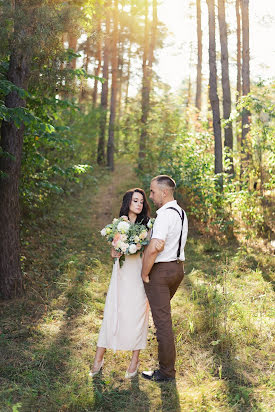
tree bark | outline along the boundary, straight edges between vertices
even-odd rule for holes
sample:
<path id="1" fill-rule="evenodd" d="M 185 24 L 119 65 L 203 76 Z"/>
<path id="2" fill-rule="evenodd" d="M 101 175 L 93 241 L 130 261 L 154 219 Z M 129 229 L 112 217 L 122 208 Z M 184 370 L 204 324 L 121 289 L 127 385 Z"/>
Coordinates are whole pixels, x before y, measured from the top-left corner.
<path id="1" fill-rule="evenodd" d="M 201 110 L 201 101 L 202 79 L 202 39 L 201 18 L 201 0 L 196 0 L 197 16 L 197 47 L 198 49 L 197 54 L 198 52 L 197 59 L 198 57 L 197 66 L 197 73 L 196 92 L 195 105 L 200 112 Z"/>
<path id="2" fill-rule="evenodd" d="M 125 44 L 122 38 L 120 41 L 119 39 L 118 58 L 118 83 L 117 104 L 117 122 L 118 126 L 116 135 L 117 139 L 117 149 L 119 152 L 120 148 L 120 127 L 119 127 L 122 114 L 122 97 L 123 93 L 122 92 L 123 88 L 123 84 L 124 54 L 124 46 Z"/>
<path id="3" fill-rule="evenodd" d="M 90 64 L 91 50 L 91 37 L 87 37 L 87 39 L 85 43 L 84 52 L 85 56 L 84 63 L 84 69 L 88 74 L 89 62 Z M 88 83 L 86 79 L 82 79 L 81 82 L 81 90 L 80 101 L 82 101 L 86 99 L 87 97 L 87 83 Z"/>
<path id="4" fill-rule="evenodd" d="M 112 77 L 111 96 L 110 113 L 109 128 L 109 132 L 107 150 L 107 166 L 112 170 L 114 170 L 114 136 L 116 116 L 117 84 L 118 59 L 117 42 L 118 44 L 118 0 L 114 0 L 114 7 L 113 16 L 114 14 L 113 23 L 113 34 L 112 38 L 113 42 L 112 47 Z"/>
<path id="5" fill-rule="evenodd" d="M 109 40 L 110 34 L 110 0 L 105 0 L 106 20 L 106 28 L 104 44 L 103 70 L 103 77 L 105 80 L 102 85 L 101 100 L 101 109 L 99 129 L 100 129 L 98 145 L 97 156 L 97 164 L 105 164 L 105 144 L 106 122 L 107 118 L 108 98 L 108 90 L 109 68 L 109 54 L 110 52 L 109 48 L 110 38 Z"/>
<path id="6" fill-rule="evenodd" d="M 127 111 L 128 104 L 129 96 L 128 98 L 129 92 L 130 77 L 131 73 L 131 51 L 132 43 L 130 39 L 129 41 L 128 54 L 127 71 L 126 84 L 125 101 L 125 107 L 124 109 L 126 113 Z"/>
<path id="7" fill-rule="evenodd" d="M 242 43 L 243 47 L 242 50 L 242 91 L 244 97 L 250 92 L 250 61 L 249 38 L 249 0 L 241 0 L 242 26 Z M 243 109 L 242 116 L 242 138 L 241 142 L 242 150 L 242 171 L 247 167 L 250 156 L 250 150 L 249 145 L 247 141 L 247 135 L 249 131 L 249 123 L 250 113 L 247 109 Z"/>
<path id="8" fill-rule="evenodd" d="M 97 47 L 96 55 L 97 65 L 95 69 L 94 76 L 95 74 L 93 93 L 92 98 L 92 102 L 94 109 L 96 106 L 98 89 L 98 80 L 97 78 L 99 75 L 101 67 L 102 51 L 102 42 L 101 37 L 102 39 L 101 30 L 101 21 L 99 20 L 98 24 L 97 33 L 98 39 L 97 37 L 97 42 L 96 49 Z"/>
<path id="9" fill-rule="evenodd" d="M 143 159 L 145 156 L 145 148 L 147 137 L 147 123 L 149 107 L 149 94 L 148 73 L 148 69 L 147 64 L 149 49 L 149 38 L 148 15 L 148 0 L 145 0 L 145 11 L 144 34 L 144 40 L 143 59 L 142 70 L 143 74 L 142 83 L 142 100 L 141 104 L 142 108 L 141 123 L 141 132 L 139 150 L 139 160 Z"/>
<path id="10" fill-rule="evenodd" d="M 209 92 L 210 100 L 213 116 L 213 123 L 215 146 L 215 174 L 223 172 L 222 157 L 222 152 L 221 129 L 220 116 L 219 99 L 217 91 L 217 78 L 216 55 L 215 25 L 215 7 L 214 0 L 207 0 L 208 8 L 209 35 L 209 72 L 210 70 L 209 81 L 210 88 Z"/>
<path id="11" fill-rule="evenodd" d="M 75 33 L 70 33 L 69 31 L 68 36 L 68 45 L 69 49 L 73 50 L 76 54 L 77 48 L 77 37 Z M 73 58 L 70 62 L 68 66 L 72 69 L 75 70 L 76 68 L 76 58 Z"/>
<path id="12" fill-rule="evenodd" d="M 229 76 L 228 51 L 227 28 L 225 14 L 225 0 L 218 0 L 218 15 L 220 35 L 221 51 L 222 82 L 223 98 L 223 117 L 226 121 L 229 119 L 231 112 L 231 92 Z M 224 132 L 225 138 L 224 144 L 229 150 L 229 154 L 226 156 L 230 163 L 230 168 L 227 170 L 229 174 L 233 174 L 233 160 L 232 155 L 233 145 L 233 141 L 232 124 L 225 126 Z"/>
<path id="13" fill-rule="evenodd" d="M 0 296 L 4 298 L 11 298 L 21 293 L 23 289 L 20 262 L 20 239 L 19 235 L 20 221 L 19 192 L 19 187 L 23 141 L 24 127 L 17 128 L 13 122 L 2 121 L 0 146 L 5 155 L 0 157 L 0 257 Z M 16 0 L 14 4 L 15 13 L 19 12 L 19 16 L 26 15 L 26 21 L 22 22 L 21 17 L 15 17 L 13 49 L 11 53 L 7 78 L 12 83 L 21 88 L 26 88 L 29 76 L 29 65 L 31 58 L 29 53 L 24 44 L 25 38 L 30 35 L 30 24 L 25 24 L 31 12 L 26 3 L 20 6 L 20 0 Z M 5 105 L 9 108 L 25 107 L 25 102 L 15 90 L 5 97 Z"/>
<path id="14" fill-rule="evenodd" d="M 240 8 L 240 0 L 236 0 L 236 12 L 237 32 L 237 102 L 240 97 L 241 97 L 242 93 L 241 80 L 241 27 Z"/>
<path id="15" fill-rule="evenodd" d="M 154 52 L 156 43 L 157 29 L 157 0 L 153 0 L 153 17 L 151 31 L 151 39 L 149 48 L 148 61 L 148 69 L 149 89 L 149 98 L 150 96 L 151 87 L 153 74 L 152 70 L 152 67 L 154 59 Z"/>

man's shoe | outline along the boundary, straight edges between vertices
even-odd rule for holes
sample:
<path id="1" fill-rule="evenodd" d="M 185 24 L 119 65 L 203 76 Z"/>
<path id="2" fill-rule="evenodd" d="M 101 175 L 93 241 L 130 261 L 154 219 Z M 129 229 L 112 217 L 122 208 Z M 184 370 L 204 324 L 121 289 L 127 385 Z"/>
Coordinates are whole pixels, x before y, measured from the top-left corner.
<path id="1" fill-rule="evenodd" d="M 176 378 L 170 377 L 168 377 L 163 374 L 158 370 L 154 370 L 156 371 L 145 371 L 142 373 L 142 377 L 148 380 L 150 380 L 158 382 L 167 382 L 172 381 Z"/>

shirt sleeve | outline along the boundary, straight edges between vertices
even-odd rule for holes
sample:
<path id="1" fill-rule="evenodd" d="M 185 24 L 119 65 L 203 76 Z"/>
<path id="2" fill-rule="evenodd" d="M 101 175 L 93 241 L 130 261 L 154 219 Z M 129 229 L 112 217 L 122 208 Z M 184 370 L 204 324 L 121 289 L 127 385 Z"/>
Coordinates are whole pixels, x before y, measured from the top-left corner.
<path id="1" fill-rule="evenodd" d="M 165 214 L 163 213 L 161 214 L 159 214 L 156 219 L 153 226 L 153 231 L 152 238 L 160 239 L 165 241 L 168 234 L 169 222 L 169 218 L 168 220 L 167 215 L 165 219 Z"/>
<path id="2" fill-rule="evenodd" d="M 182 239 L 181 246 L 183 249 L 185 245 L 187 240 L 188 230 L 188 221 L 187 216 L 184 210 L 184 219 L 183 228 Z"/>

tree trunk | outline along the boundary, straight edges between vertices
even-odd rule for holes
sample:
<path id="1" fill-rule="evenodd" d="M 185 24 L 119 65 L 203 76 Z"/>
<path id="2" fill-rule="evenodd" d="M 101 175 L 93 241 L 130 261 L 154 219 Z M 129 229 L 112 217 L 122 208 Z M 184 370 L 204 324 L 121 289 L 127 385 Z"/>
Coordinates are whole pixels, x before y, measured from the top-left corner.
<path id="1" fill-rule="evenodd" d="M 153 18 L 151 32 L 151 38 L 149 50 L 148 59 L 148 68 L 149 88 L 149 98 L 150 96 L 151 87 L 152 79 L 153 75 L 152 68 L 154 57 L 154 52 L 156 43 L 157 27 L 157 0 L 153 0 Z"/>
<path id="2" fill-rule="evenodd" d="M 209 34 L 209 68 L 210 72 L 209 79 L 210 88 L 209 92 L 210 100 L 213 116 L 213 124 L 215 144 L 215 174 L 223 172 L 222 159 L 222 152 L 221 129 L 220 116 L 219 99 L 217 91 L 217 79 L 216 56 L 215 26 L 215 9 L 214 0 L 207 0 L 208 8 Z"/>
<path id="3" fill-rule="evenodd" d="M 118 62 L 118 83 L 117 104 L 117 122 L 118 126 L 116 135 L 117 145 L 117 151 L 121 150 L 120 149 L 120 127 L 119 127 L 122 114 L 122 94 L 123 78 L 124 58 L 124 43 L 122 39 L 121 41 L 119 41 Z"/>
<path id="4" fill-rule="evenodd" d="M 87 37 L 84 50 L 85 57 L 84 62 L 84 68 L 86 72 L 87 73 L 88 73 L 89 63 L 90 63 L 91 49 L 91 37 Z M 87 83 L 88 83 L 86 79 L 82 79 L 81 82 L 81 93 L 80 100 L 82 101 L 86 99 L 87 95 Z"/>
<path id="5" fill-rule="evenodd" d="M 236 0 L 236 12 L 237 32 L 237 100 L 241 97 L 242 93 L 241 82 L 241 27 L 240 8 L 240 0 Z"/>
<path id="6" fill-rule="evenodd" d="M 229 119 L 231 112 L 231 93 L 229 75 L 228 52 L 227 29 L 225 14 L 225 0 L 218 0 L 218 16 L 220 33 L 221 53 L 222 80 L 223 100 L 223 117 L 225 120 Z M 225 126 L 224 132 L 225 138 L 224 146 L 229 149 L 229 154 L 226 156 L 230 163 L 230 168 L 227 170 L 229 174 L 233 174 L 233 160 L 232 156 L 233 146 L 233 141 L 232 124 Z"/>
<path id="7" fill-rule="evenodd" d="M 129 89 L 130 80 L 131 68 L 131 50 L 132 44 L 130 39 L 129 43 L 128 54 L 127 71 L 126 84 L 125 101 L 125 107 L 124 109 L 126 113 L 127 111 L 128 103 L 129 97 L 128 99 Z"/>
<path id="8" fill-rule="evenodd" d="M 20 222 L 19 189 L 24 127 L 17 128 L 13 122 L 2 121 L 0 146 L 5 155 L 0 157 L 0 235 L 0 296 L 4 298 L 10 298 L 20 293 L 23 289 L 22 282 L 22 275 L 20 265 L 20 239 L 19 234 Z M 24 45 L 24 40 L 26 36 L 30 36 L 30 24 L 22 23 L 21 18 L 18 17 L 19 22 L 15 20 L 14 29 L 14 48 L 10 57 L 9 67 L 7 79 L 19 87 L 26 89 L 29 75 L 29 65 L 30 59 L 29 52 Z M 25 101 L 19 96 L 17 92 L 13 91 L 5 98 L 5 105 L 9 108 L 25 107 Z M 28 4 L 20 5 L 20 0 L 15 0 L 15 11 L 20 11 L 19 15 L 25 15 L 27 22 L 29 15 Z"/>
<path id="9" fill-rule="evenodd" d="M 111 97 L 110 112 L 109 129 L 109 133 L 107 149 L 107 166 L 112 170 L 114 170 L 114 137 L 116 114 L 116 110 L 117 88 L 117 82 L 118 60 L 118 53 L 117 49 L 118 37 L 118 0 L 114 0 L 114 7 L 113 16 L 114 14 L 113 23 L 113 34 L 112 38 L 113 42 L 112 47 L 112 76 Z"/>
<path id="10" fill-rule="evenodd" d="M 201 110 L 201 101 L 202 79 L 202 39 L 201 18 L 201 0 L 196 0 L 197 14 L 197 43 L 198 51 L 197 72 L 196 93 L 195 105 L 200 112 Z"/>
<path id="11" fill-rule="evenodd" d="M 148 59 L 149 51 L 149 38 L 148 15 L 148 0 L 145 0 L 145 11 L 144 34 L 144 39 L 143 60 L 142 69 L 143 73 L 142 84 L 142 100 L 141 104 L 142 108 L 141 123 L 141 132 L 139 150 L 139 158 L 140 160 L 144 158 L 145 154 L 147 135 L 147 124 L 149 108 L 149 85 L 150 81 L 149 80 L 147 63 Z"/>
<path id="12" fill-rule="evenodd" d="M 250 62 L 249 39 L 249 0 L 241 0 L 242 24 L 242 42 L 243 46 L 242 51 L 242 88 L 243 96 L 246 96 L 250 91 Z M 242 171 L 248 166 L 248 161 L 250 157 L 250 150 L 249 145 L 247 141 L 247 135 L 249 131 L 249 122 L 250 112 L 243 108 L 242 117 Z"/>
<path id="13" fill-rule="evenodd" d="M 99 76 L 101 67 L 102 51 L 102 42 L 101 37 L 102 39 L 101 30 L 101 22 L 99 19 L 98 25 L 97 36 L 98 36 L 97 40 L 97 44 L 96 46 L 97 50 L 96 55 L 97 65 L 94 74 L 95 75 L 93 92 L 92 99 L 93 108 L 94 107 L 96 107 L 97 98 L 98 86 L 98 81 L 97 77 Z"/>
<path id="14" fill-rule="evenodd" d="M 110 0 L 105 0 L 106 20 L 106 28 L 104 44 L 103 70 L 103 77 L 105 80 L 102 85 L 101 100 L 101 109 L 99 129 L 100 129 L 97 154 L 97 163 L 102 165 L 105 161 L 105 144 L 106 122 L 107 118 L 108 96 L 108 89 L 109 67 L 109 55 L 110 51 L 109 48 L 110 38 L 109 40 L 110 34 Z"/>
<path id="15" fill-rule="evenodd" d="M 73 50 L 76 54 L 77 48 L 77 37 L 75 33 L 70 33 L 69 31 L 68 36 L 68 45 L 69 49 Z M 73 58 L 70 62 L 68 66 L 72 69 L 75 70 L 76 68 L 76 58 Z"/>

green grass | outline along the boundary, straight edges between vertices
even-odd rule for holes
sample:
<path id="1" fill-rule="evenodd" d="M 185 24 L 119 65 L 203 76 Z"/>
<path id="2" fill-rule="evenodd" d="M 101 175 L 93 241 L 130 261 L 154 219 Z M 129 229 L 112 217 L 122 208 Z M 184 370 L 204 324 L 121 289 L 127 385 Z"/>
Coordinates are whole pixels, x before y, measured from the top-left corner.
<path id="1" fill-rule="evenodd" d="M 130 382 L 123 379 L 130 357 L 130 353 L 107 351 L 103 373 L 93 380 L 88 375 L 95 351 L 112 265 L 108 247 L 99 234 L 99 229 L 118 213 L 121 196 L 126 189 L 138 183 L 130 167 L 120 163 L 114 175 L 97 172 L 100 183 L 99 190 L 91 183 L 70 198 L 64 199 L 46 215 L 33 222 L 26 222 L 23 234 L 23 261 L 26 296 L 7 302 L 2 302 L 0 308 L 0 410 L 4 412 L 13 411 L 27 412 L 104 411 L 241 411 L 272 411 L 274 403 L 274 378 L 272 374 L 274 346 L 274 303 L 273 299 L 274 277 L 274 258 L 263 250 L 242 243 L 232 242 L 227 244 L 198 234 L 192 227 L 186 248 L 186 276 L 172 303 L 173 319 L 177 350 L 177 379 L 175 383 L 159 385 L 137 377 Z M 141 353 L 141 368 L 155 367 L 157 357 L 157 347 L 153 325 L 150 326 L 148 340 L 148 348 Z"/>

